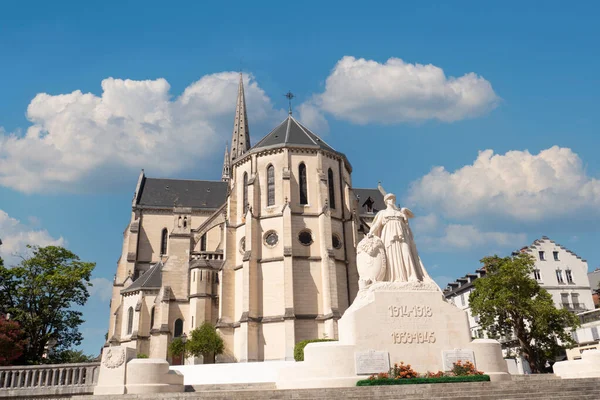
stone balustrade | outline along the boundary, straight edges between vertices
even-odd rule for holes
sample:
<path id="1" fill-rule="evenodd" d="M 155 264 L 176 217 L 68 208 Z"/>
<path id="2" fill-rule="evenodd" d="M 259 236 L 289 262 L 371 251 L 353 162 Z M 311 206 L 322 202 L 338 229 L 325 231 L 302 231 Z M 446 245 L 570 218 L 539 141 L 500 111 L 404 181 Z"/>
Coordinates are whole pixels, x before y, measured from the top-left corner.
<path id="1" fill-rule="evenodd" d="M 192 255 L 192 260 L 210 260 L 208 261 L 215 260 L 220 261 L 224 259 L 224 255 L 223 252 L 222 252 L 200 251 L 202 252 L 193 252 Z"/>
<path id="2" fill-rule="evenodd" d="M 89 363 L 46 365 L 22 366 L 0 367 L 0 397 L 28 397 L 32 396 L 67 397 L 74 395 L 91 394 L 97 382 L 100 362 Z"/>

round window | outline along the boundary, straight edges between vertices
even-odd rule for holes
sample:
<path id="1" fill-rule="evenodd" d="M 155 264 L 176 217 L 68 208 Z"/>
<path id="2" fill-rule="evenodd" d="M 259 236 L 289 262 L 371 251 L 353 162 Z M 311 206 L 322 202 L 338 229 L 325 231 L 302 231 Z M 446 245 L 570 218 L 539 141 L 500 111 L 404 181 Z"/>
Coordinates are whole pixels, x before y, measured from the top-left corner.
<path id="1" fill-rule="evenodd" d="M 246 250 L 246 240 L 245 235 L 239 242 L 239 252 L 242 254 L 244 254 Z"/>
<path id="2" fill-rule="evenodd" d="M 306 230 L 299 232 L 298 239 L 302 245 L 308 246 L 313 243 L 313 240 L 311 232 L 307 230 Z"/>
<path id="3" fill-rule="evenodd" d="M 274 231 L 270 231 L 266 233 L 264 237 L 264 241 L 267 246 L 272 247 L 276 246 L 278 242 L 278 236 L 276 232 Z"/>
<path id="4" fill-rule="evenodd" d="M 342 243 L 340 238 L 337 234 L 333 234 L 332 237 L 332 244 L 335 249 L 339 249 L 342 247 Z"/>

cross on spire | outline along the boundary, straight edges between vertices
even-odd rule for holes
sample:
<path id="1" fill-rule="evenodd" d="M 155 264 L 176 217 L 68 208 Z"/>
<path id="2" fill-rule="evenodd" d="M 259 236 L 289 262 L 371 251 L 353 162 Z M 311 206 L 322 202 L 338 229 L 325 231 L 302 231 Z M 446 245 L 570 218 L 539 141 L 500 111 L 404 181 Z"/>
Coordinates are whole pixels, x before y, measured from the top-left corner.
<path id="1" fill-rule="evenodd" d="M 296 96 L 290 91 L 283 96 L 286 97 L 288 99 L 289 105 L 289 115 L 292 115 L 292 99 Z"/>

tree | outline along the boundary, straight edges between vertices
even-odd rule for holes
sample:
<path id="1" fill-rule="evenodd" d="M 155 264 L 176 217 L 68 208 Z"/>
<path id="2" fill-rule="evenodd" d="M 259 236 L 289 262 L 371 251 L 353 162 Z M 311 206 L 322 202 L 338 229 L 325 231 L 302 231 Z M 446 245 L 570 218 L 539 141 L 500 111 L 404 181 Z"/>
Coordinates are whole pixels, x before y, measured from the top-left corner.
<path id="1" fill-rule="evenodd" d="M 469 301 L 473 315 L 478 315 L 480 325 L 493 337 L 514 335 L 518 341 L 520 351 L 529 364 L 532 372 L 540 372 L 547 360 L 553 359 L 561 349 L 574 343 L 568 331 L 577 327 L 579 322 L 577 317 L 565 309 L 557 309 L 553 303 L 551 295 L 529 276 L 533 272 L 534 260 L 529 254 L 520 253 L 512 257 L 501 258 L 497 256 L 482 258 L 487 275 L 474 281 L 475 290 L 470 294 Z"/>
<path id="2" fill-rule="evenodd" d="M 23 354 L 23 350 L 26 344 L 26 340 L 24 338 L 24 333 L 17 322 L 6 319 L 3 315 L 0 315 L 0 365 L 10 365 Z M 0 258 L 0 266 L 2 260 Z"/>
<path id="3" fill-rule="evenodd" d="M 96 263 L 82 262 L 77 255 L 64 248 L 55 246 L 39 247 L 27 246 L 33 253 L 28 257 L 23 259 L 19 265 L 9 268 L 0 265 L 0 312 L 8 314 L 21 325 L 28 341 L 20 362 L 27 363 L 41 363 L 51 341 L 57 343 L 52 350 L 59 353 L 81 343 L 82 336 L 77 327 L 83 322 L 81 311 L 72 310 L 72 306 L 84 306 L 89 296 L 88 287 L 91 287 L 90 278 Z"/>
<path id="4" fill-rule="evenodd" d="M 95 361 L 96 356 L 91 355 L 87 355 L 81 350 L 76 350 L 69 349 L 59 352 L 55 352 L 51 355 L 49 360 L 53 364 L 76 363 L 87 363 Z"/>
<path id="5" fill-rule="evenodd" d="M 222 354 L 224 350 L 224 344 L 223 340 L 216 330 L 214 326 L 208 322 L 204 322 L 200 327 L 195 329 L 190 332 L 190 338 L 187 342 L 186 347 L 186 352 L 189 354 L 197 357 L 202 355 L 205 361 L 211 357 L 213 362 L 216 355 Z"/>

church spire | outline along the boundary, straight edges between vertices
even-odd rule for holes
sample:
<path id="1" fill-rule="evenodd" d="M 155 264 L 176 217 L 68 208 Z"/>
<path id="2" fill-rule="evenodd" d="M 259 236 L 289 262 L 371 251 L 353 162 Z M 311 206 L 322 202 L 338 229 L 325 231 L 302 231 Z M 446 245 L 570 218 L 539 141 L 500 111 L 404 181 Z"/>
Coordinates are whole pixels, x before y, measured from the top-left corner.
<path id="1" fill-rule="evenodd" d="M 230 156 L 228 148 L 228 145 L 226 144 L 224 157 L 224 161 L 222 173 L 222 181 L 227 182 L 230 180 Z"/>
<path id="2" fill-rule="evenodd" d="M 230 161 L 232 162 L 250 149 L 250 140 L 247 116 L 244 91 L 242 74 L 240 71 L 240 76 L 238 89 L 238 93 L 233 131 L 231 145 Z"/>

